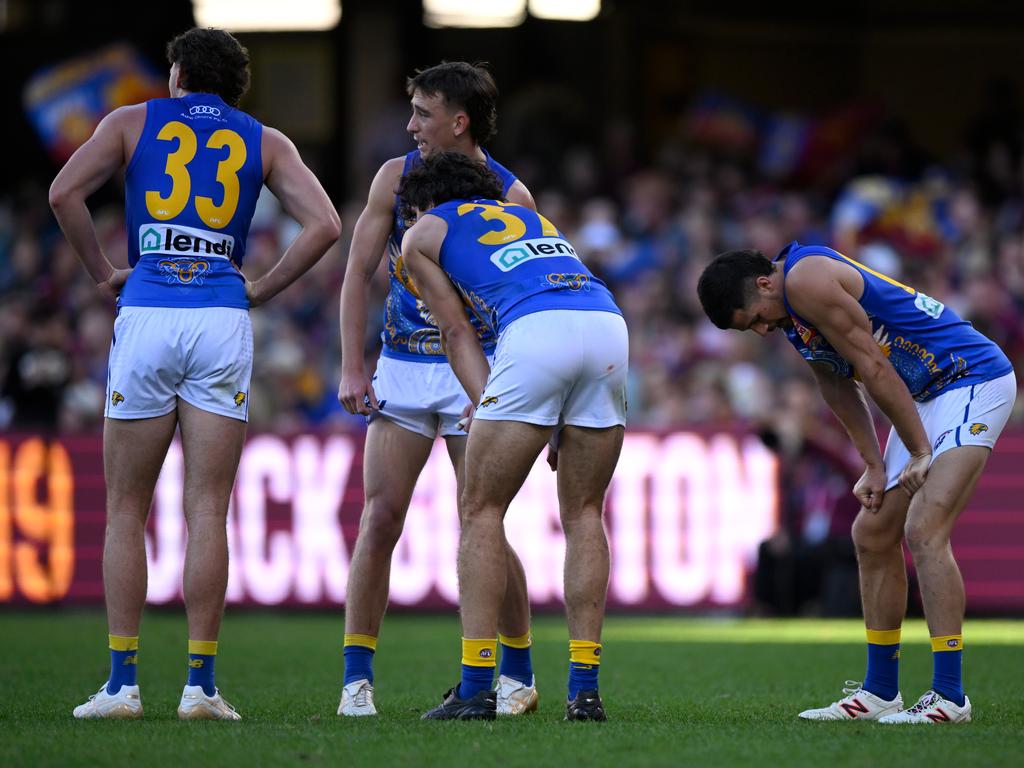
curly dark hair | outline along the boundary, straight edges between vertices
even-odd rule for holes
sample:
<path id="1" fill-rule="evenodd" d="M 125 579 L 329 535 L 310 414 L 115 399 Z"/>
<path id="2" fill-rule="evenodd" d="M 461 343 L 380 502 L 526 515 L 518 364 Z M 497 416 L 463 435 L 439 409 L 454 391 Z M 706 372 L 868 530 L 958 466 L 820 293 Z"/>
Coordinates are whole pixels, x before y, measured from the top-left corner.
<path id="1" fill-rule="evenodd" d="M 415 219 L 415 210 L 424 211 L 451 200 L 475 199 L 504 200 L 503 185 L 496 173 L 486 164 L 455 151 L 432 153 L 422 164 L 411 171 L 400 180 L 396 192 L 400 199 L 400 213 L 406 221 Z"/>
<path id="2" fill-rule="evenodd" d="M 746 307 L 753 293 L 755 278 L 771 274 L 775 268 L 774 264 L 758 250 L 732 250 L 716 256 L 700 276 L 697 288 L 699 299 L 706 314 L 715 326 L 722 329 L 730 329 L 735 311 Z"/>
<path id="3" fill-rule="evenodd" d="M 476 144 L 482 145 L 491 140 L 497 133 L 497 114 L 496 105 L 498 90 L 485 62 L 470 63 L 466 62 L 443 62 L 435 66 L 417 71 L 415 75 L 407 79 L 407 93 L 411 98 L 416 90 L 427 96 L 441 95 L 447 104 L 465 110 L 469 118 L 469 132 Z"/>
<path id="4" fill-rule="evenodd" d="M 167 56 L 169 64 L 179 64 L 182 87 L 191 92 L 213 93 L 219 96 L 230 106 L 236 107 L 250 85 L 249 52 L 233 35 L 221 29 L 195 27 L 176 37 L 167 44 Z"/>

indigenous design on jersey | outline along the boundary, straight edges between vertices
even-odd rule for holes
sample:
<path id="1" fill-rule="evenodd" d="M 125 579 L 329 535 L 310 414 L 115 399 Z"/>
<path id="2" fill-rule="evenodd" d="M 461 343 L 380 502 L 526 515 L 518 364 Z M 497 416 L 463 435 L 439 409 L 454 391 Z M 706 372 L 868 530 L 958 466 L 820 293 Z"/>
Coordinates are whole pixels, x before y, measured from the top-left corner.
<path id="1" fill-rule="evenodd" d="M 397 195 L 393 209 L 393 228 L 388 240 L 389 266 L 389 291 L 384 306 L 383 355 L 415 361 L 437 362 L 445 360 L 439 331 L 425 304 L 419 297 L 401 259 L 401 244 L 405 232 L 412 224 L 401 217 Z M 485 319 L 487 312 L 478 299 L 464 296 L 471 310 L 470 318 L 488 355 L 493 351 L 496 339 Z M 488 166 L 497 173 L 503 184 L 503 191 L 506 195 L 517 179 L 513 174 L 494 160 L 485 150 Z M 422 158 L 418 149 L 406 154 L 403 176 L 421 164 Z"/>
<path id="2" fill-rule="evenodd" d="M 203 307 L 218 306 L 248 309 L 244 279 L 239 270 L 245 253 L 248 230 L 263 183 L 261 144 L 263 126 L 247 114 L 228 106 L 217 95 L 198 93 L 175 99 L 157 99 L 147 102 L 145 125 L 126 173 L 126 222 L 131 273 L 118 301 L 120 306 Z"/>
<path id="3" fill-rule="evenodd" d="M 810 255 L 824 256 L 852 266 L 860 272 L 864 281 L 864 291 L 859 301 L 870 321 L 874 339 L 917 402 L 925 402 L 945 391 L 997 378 L 1011 372 L 1011 364 L 998 346 L 939 301 L 824 246 L 803 246 L 795 242 L 785 248 L 775 260 L 783 262 L 784 276 L 802 259 Z M 837 374 L 848 377 L 857 375 L 850 363 L 844 359 L 820 332 L 797 314 L 786 301 L 786 307 L 794 324 L 785 331 L 788 339 L 807 361 L 828 365 Z"/>
<path id="4" fill-rule="evenodd" d="M 573 247 L 551 223 L 541 215 L 523 206 L 491 200 L 451 200 L 427 212 L 444 220 L 449 226 L 440 250 L 440 264 L 475 315 L 484 319 L 497 335 L 516 318 L 536 312 L 565 309 L 603 311 L 622 315 L 605 284 L 593 275 L 579 259 Z"/>

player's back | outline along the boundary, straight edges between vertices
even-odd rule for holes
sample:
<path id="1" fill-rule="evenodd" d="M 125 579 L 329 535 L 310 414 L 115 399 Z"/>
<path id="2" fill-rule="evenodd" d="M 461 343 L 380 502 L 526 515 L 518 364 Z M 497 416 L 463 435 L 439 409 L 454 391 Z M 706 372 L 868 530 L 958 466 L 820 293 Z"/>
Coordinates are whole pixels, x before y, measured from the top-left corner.
<path id="1" fill-rule="evenodd" d="M 794 242 L 780 254 L 785 275 L 806 256 L 823 256 L 855 268 L 863 278 L 864 289 L 859 301 L 869 319 L 875 339 L 916 400 L 924 402 L 947 390 L 972 385 L 1004 375 L 1012 370 L 1009 361 L 997 345 L 939 301 L 870 268 L 832 249 L 822 246 L 803 246 Z M 853 370 L 808 322 L 798 316 L 786 302 L 795 325 L 787 331 L 787 336 L 807 360 L 827 363 L 844 375 L 853 375 Z"/>
<path id="2" fill-rule="evenodd" d="M 586 268 L 571 245 L 550 221 L 528 207 L 492 200 L 451 200 L 428 212 L 447 221 L 448 229 L 440 250 L 440 264 L 471 307 L 486 318 L 498 333 L 512 321 L 527 314 L 556 309 L 603 311 L 621 314 L 606 286 Z"/>
<path id="3" fill-rule="evenodd" d="M 196 92 L 177 99 L 157 99 L 147 102 L 146 122 L 126 172 L 126 220 L 130 266 L 135 267 L 119 299 L 122 306 L 200 307 L 209 306 L 248 308 L 244 279 L 238 270 L 244 257 L 248 231 L 263 181 L 261 143 L 263 126 L 249 115 L 226 104 L 218 95 Z"/>

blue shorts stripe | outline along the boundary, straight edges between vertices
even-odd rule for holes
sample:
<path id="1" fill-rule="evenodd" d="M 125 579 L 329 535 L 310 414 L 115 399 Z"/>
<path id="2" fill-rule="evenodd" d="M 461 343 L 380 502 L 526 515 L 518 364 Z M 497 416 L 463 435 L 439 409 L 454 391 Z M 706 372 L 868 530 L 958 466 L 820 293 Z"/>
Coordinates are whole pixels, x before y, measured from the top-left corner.
<path id="1" fill-rule="evenodd" d="M 955 433 L 955 440 L 956 444 L 958 447 L 962 445 L 960 437 L 960 433 L 961 427 L 958 426 Z"/>

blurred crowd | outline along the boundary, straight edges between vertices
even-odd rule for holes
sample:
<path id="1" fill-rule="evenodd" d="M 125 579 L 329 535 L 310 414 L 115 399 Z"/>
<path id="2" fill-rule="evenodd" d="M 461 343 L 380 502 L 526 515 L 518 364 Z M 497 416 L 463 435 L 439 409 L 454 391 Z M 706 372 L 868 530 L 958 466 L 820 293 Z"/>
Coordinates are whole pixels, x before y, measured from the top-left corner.
<path id="1" fill-rule="evenodd" d="M 606 138 L 592 145 L 533 151 L 528 143 L 498 157 L 533 190 L 540 210 L 562 230 L 592 270 L 609 284 L 626 316 L 631 334 L 630 425 L 653 429 L 739 421 L 773 433 L 785 432 L 794 407 L 811 423 L 820 423 L 822 406 L 812 393 L 787 406 L 786 392 L 807 382 L 808 370 L 779 333 L 766 344 L 754 335 L 719 331 L 704 319 L 694 291 L 700 271 L 718 251 L 750 246 L 772 256 L 790 241 L 827 244 L 946 303 L 996 341 L 1024 373 L 1024 123 L 1005 112 L 977 116 L 959 154 L 929 159 L 898 125 L 883 115 L 847 121 L 848 139 L 841 152 L 819 153 L 814 163 L 780 165 L 765 146 L 779 130 L 754 123 L 738 141 L 735 131 L 708 129 L 715 117 L 693 110 L 642 163 L 629 126 L 610 121 Z M 102 420 L 106 363 L 114 314 L 65 242 L 46 205 L 46 177 L 0 200 L 0 429 L 97 430 Z M 340 367 L 338 300 L 351 233 L 364 200 L 339 201 L 345 234 L 308 277 L 253 314 L 256 347 L 250 411 L 253 430 L 362 429 L 361 419 L 345 414 L 335 399 Z M 254 217 L 244 271 L 252 277 L 265 272 L 295 235 L 295 225 L 266 193 Z M 102 245 L 114 263 L 127 263 L 123 211 L 114 193 L 94 209 Z M 372 361 L 379 347 L 380 307 L 387 286 L 384 259 L 375 283 L 365 355 Z"/>

